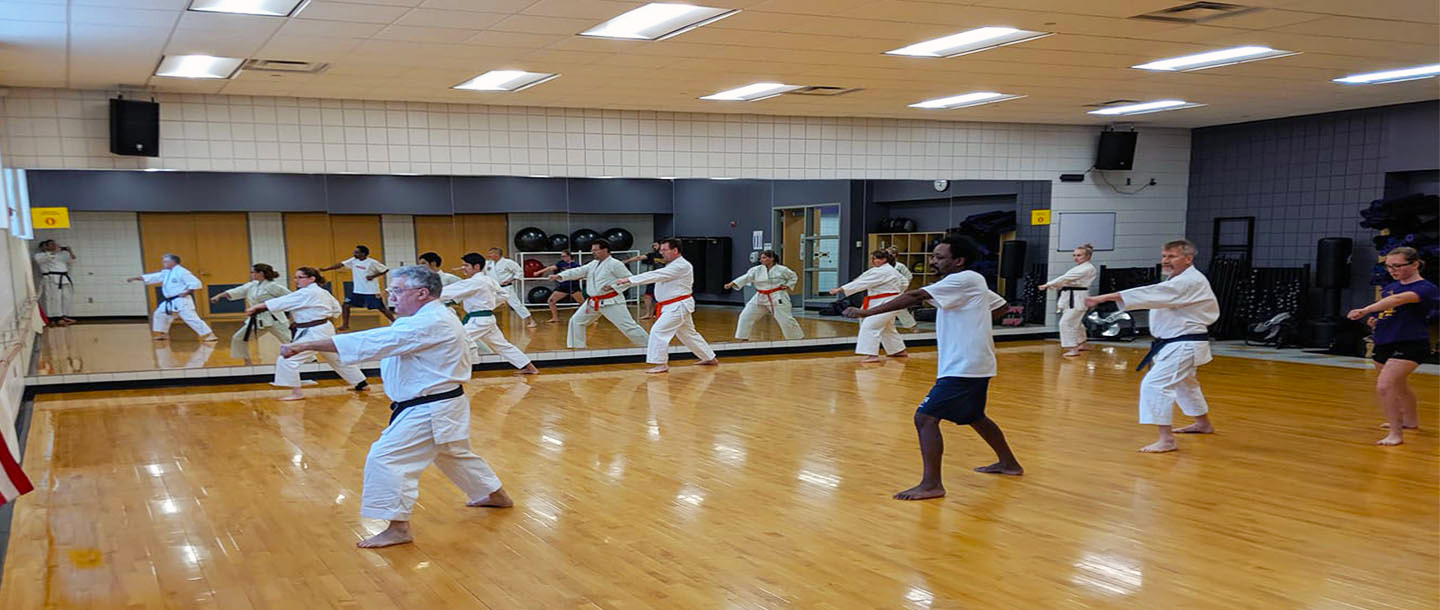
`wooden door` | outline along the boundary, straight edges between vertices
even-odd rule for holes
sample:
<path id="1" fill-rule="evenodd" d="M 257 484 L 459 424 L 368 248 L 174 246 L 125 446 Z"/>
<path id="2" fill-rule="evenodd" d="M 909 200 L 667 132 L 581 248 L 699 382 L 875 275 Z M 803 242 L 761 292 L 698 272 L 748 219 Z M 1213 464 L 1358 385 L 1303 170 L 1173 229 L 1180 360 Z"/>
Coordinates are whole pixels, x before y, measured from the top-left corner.
<path id="1" fill-rule="evenodd" d="M 174 254 L 180 257 L 182 265 L 194 272 L 197 261 L 197 257 L 195 224 L 190 214 L 180 213 L 139 213 L 139 220 L 143 267 L 145 272 L 153 272 L 161 269 L 161 257 L 166 254 Z M 155 289 L 158 285 L 146 286 L 146 297 L 149 311 L 153 311 L 157 304 Z M 245 256 L 248 260 L 248 249 Z"/>
<path id="2" fill-rule="evenodd" d="M 349 257 L 335 258 L 329 216 L 324 213 L 286 213 L 283 217 L 287 263 L 292 273 L 292 278 L 285 278 L 286 285 L 294 290 L 293 271 L 303 266 L 319 268 L 333 264 Z M 332 285 L 332 292 L 334 292 L 337 278 L 346 273 L 342 270 L 327 272 L 323 274 Z"/>
<path id="3" fill-rule="evenodd" d="M 417 252 L 413 254 L 418 265 L 420 254 L 433 251 L 442 258 L 442 267 L 448 271 L 461 263 L 460 257 L 466 252 L 455 217 L 451 216 L 414 216 L 415 238 Z"/>
<path id="4" fill-rule="evenodd" d="M 385 254 L 382 247 L 380 217 L 376 215 L 329 215 L 332 242 L 331 263 L 345 260 L 353 256 L 353 251 L 356 245 L 365 245 L 370 249 L 369 256 L 376 260 L 385 262 Z M 343 302 L 346 295 L 346 285 L 351 282 L 352 277 L 348 269 L 342 268 L 331 278 L 332 286 L 337 298 Z M 383 291 L 387 280 L 383 277 L 376 280 L 381 289 L 380 298 L 385 299 Z M 367 314 L 380 315 L 367 309 L 352 309 L 352 314 Z"/>
<path id="5" fill-rule="evenodd" d="M 502 248 L 508 255 L 512 248 L 508 232 L 506 214 L 462 214 L 455 217 L 457 226 L 464 249 L 462 253 L 475 252 L 483 254 L 488 249 L 494 247 Z"/>
<path id="6" fill-rule="evenodd" d="M 246 213 L 188 213 L 194 225 L 196 248 L 196 258 L 194 266 L 188 266 L 205 285 L 205 289 L 196 297 L 196 305 L 202 316 L 234 318 L 242 318 L 244 313 L 230 313 L 218 314 L 210 309 L 209 297 L 213 295 L 213 288 L 222 286 L 226 289 L 249 281 L 250 261 L 251 257 L 248 230 L 248 221 Z"/>

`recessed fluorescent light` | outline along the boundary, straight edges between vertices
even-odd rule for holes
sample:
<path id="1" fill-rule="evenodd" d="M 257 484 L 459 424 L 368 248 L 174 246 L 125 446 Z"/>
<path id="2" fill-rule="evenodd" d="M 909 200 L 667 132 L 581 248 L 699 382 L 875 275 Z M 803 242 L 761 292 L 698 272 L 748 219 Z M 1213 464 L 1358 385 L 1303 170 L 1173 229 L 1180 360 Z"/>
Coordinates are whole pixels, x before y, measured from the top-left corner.
<path id="1" fill-rule="evenodd" d="M 992 92 L 975 92 L 965 94 L 928 100 L 909 105 L 908 107 L 926 109 L 950 109 L 967 107 L 1014 99 L 1023 98 L 1023 95 L 1015 95 Z"/>
<path id="2" fill-rule="evenodd" d="M 164 56 L 156 70 L 155 75 L 165 77 L 215 79 L 225 79 L 231 77 L 243 63 L 243 59 L 236 58 L 216 57 L 205 55 L 181 55 L 177 56 Z"/>
<path id="3" fill-rule="evenodd" d="M 559 74 L 545 73 L 536 73 L 513 70 L 492 70 L 453 87 L 455 89 L 486 91 L 518 91 L 547 81 L 556 78 Z"/>
<path id="4" fill-rule="evenodd" d="M 739 9 L 727 9 L 669 3 L 650 3 L 622 14 L 579 34 L 583 36 L 635 40 L 659 40 L 672 37 L 698 27 L 709 24 L 739 12 Z"/>
<path id="5" fill-rule="evenodd" d="M 290 16 L 303 0 L 192 0 L 188 10 L 202 12 L 213 12 L 270 16 Z"/>
<path id="6" fill-rule="evenodd" d="M 1397 82 L 1435 77 L 1440 71 L 1440 64 L 1435 64 L 1409 68 L 1385 71 L 1352 75 L 1341 78 L 1333 79 L 1333 81 L 1345 84 L 1377 84 Z"/>
<path id="7" fill-rule="evenodd" d="M 1029 31 L 1006 27 L 984 27 L 922 42 L 885 52 L 886 54 L 922 57 L 954 57 L 998 47 L 1037 39 L 1052 35 L 1048 32 Z"/>
<path id="8" fill-rule="evenodd" d="M 1109 107 L 1087 112 L 1090 114 L 1101 115 L 1131 115 L 1203 106 L 1205 104 L 1191 103 L 1181 100 L 1160 100 L 1156 101 Z"/>
<path id="9" fill-rule="evenodd" d="M 1134 66 L 1131 68 L 1158 71 L 1191 71 L 1298 54 L 1297 52 L 1278 50 L 1262 46 L 1244 46 L 1159 60 Z"/>
<path id="10" fill-rule="evenodd" d="M 803 86 L 782 84 L 780 83 L 760 82 L 702 97 L 699 99 L 717 101 L 755 101 L 769 98 L 786 92 L 803 88 Z"/>

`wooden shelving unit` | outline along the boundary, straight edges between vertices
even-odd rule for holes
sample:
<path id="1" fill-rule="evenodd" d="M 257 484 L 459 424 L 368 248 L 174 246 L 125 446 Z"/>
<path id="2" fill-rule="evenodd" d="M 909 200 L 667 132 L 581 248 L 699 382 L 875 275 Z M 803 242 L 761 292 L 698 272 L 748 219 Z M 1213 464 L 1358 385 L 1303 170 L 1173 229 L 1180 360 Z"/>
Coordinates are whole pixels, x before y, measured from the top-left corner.
<path id="1" fill-rule="evenodd" d="M 893 246 L 899 250 L 897 261 L 903 263 L 912 270 L 913 275 L 909 288 L 914 289 L 927 285 L 939 278 L 932 272 L 928 264 L 928 256 L 931 249 L 930 244 L 944 236 L 944 232 L 913 232 L 911 233 L 872 233 L 868 235 L 868 245 L 866 254 L 867 264 L 870 251 Z M 921 271 L 914 270 L 917 263 L 921 265 Z"/>

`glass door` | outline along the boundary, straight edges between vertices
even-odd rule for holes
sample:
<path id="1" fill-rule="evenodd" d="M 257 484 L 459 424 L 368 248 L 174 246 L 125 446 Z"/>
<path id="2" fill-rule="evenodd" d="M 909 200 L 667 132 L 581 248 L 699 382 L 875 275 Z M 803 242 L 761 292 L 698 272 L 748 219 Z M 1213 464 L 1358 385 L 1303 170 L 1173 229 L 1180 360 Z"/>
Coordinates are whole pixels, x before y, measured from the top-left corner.
<path id="1" fill-rule="evenodd" d="M 800 277 L 800 298 L 791 300 L 797 306 L 821 307 L 833 302 L 834 297 L 828 294 L 829 290 L 841 284 L 838 274 L 840 255 L 840 206 L 836 203 L 776 209 L 773 235 L 777 236 L 776 250 L 781 256 L 781 263 L 795 271 Z"/>

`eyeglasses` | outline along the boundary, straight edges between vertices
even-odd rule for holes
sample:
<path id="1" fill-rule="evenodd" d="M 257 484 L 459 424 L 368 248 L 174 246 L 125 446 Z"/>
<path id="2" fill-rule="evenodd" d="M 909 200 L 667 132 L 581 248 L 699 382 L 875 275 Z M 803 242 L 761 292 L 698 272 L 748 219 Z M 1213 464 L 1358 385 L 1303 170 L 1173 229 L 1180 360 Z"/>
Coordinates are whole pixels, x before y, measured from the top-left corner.
<path id="1" fill-rule="evenodd" d="M 1406 263 L 1400 264 L 1385 264 L 1385 267 L 1389 269 L 1400 269 L 1416 263 L 1418 261 L 1411 261 Z"/>

